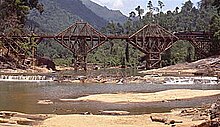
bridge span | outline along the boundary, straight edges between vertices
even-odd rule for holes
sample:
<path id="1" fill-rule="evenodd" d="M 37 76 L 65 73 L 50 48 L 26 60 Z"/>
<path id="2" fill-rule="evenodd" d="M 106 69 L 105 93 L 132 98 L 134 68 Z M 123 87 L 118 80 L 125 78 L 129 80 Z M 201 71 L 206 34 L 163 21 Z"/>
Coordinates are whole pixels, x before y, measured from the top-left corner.
<path id="1" fill-rule="evenodd" d="M 146 25 L 136 32 L 131 35 L 105 35 L 98 31 L 89 24 L 84 22 L 77 22 L 72 25 L 66 29 L 56 35 L 38 35 L 30 34 L 12 35 L 8 36 L 4 35 L 0 35 L 0 41 L 7 43 L 7 46 L 15 50 L 18 54 L 25 53 L 24 49 L 22 49 L 17 42 L 19 41 L 26 42 L 34 40 L 37 45 L 45 39 L 53 39 L 67 49 L 73 53 L 74 59 L 73 63 L 76 70 L 80 67 L 84 68 L 86 71 L 87 65 L 87 57 L 89 53 L 100 46 L 106 42 L 111 40 L 118 39 L 124 40 L 142 52 L 146 55 L 146 69 L 150 69 L 157 68 L 161 67 L 161 54 L 163 53 L 179 40 L 186 40 L 190 42 L 194 46 L 197 57 L 202 58 L 209 56 L 209 52 L 213 35 L 209 33 L 203 32 L 182 32 L 172 33 L 163 28 L 157 24 L 150 24 Z M 36 48 L 33 48 L 32 51 L 33 57 L 35 57 Z"/>

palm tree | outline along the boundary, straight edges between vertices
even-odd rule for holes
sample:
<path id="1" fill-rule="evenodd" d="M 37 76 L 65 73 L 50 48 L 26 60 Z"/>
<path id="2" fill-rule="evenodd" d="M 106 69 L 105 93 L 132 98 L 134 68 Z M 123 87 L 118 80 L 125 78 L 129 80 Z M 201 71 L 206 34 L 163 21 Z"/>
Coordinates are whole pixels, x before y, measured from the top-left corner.
<path id="1" fill-rule="evenodd" d="M 149 10 L 150 15 L 152 18 L 154 8 L 151 0 L 150 0 L 147 5 L 147 7 Z"/>
<path id="2" fill-rule="evenodd" d="M 164 6 L 165 6 L 163 2 L 160 0 L 158 2 L 158 6 L 160 7 L 160 11 L 161 13 Z"/>
<path id="3" fill-rule="evenodd" d="M 220 12 L 220 1 L 219 0 L 215 0 L 213 3 L 213 7 L 214 5 L 217 9 L 219 14 Z"/>
<path id="4" fill-rule="evenodd" d="M 176 7 L 174 13 L 177 14 L 179 13 L 179 7 Z"/>
<path id="5" fill-rule="evenodd" d="M 129 19 L 131 20 L 136 17 L 136 13 L 133 11 L 129 13 Z"/>
<path id="6" fill-rule="evenodd" d="M 142 8 L 139 6 L 136 8 L 135 9 L 138 13 L 139 18 L 141 19 L 141 15 L 144 13 L 144 9 L 140 9 Z"/>

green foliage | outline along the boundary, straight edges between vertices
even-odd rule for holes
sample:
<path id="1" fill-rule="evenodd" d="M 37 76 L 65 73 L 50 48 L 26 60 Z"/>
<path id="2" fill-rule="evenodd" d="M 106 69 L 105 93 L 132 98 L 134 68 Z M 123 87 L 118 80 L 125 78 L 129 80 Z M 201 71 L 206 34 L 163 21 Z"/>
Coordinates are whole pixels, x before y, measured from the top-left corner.
<path id="1" fill-rule="evenodd" d="M 216 54 L 220 54 L 219 47 L 220 49 L 220 16 L 216 14 L 216 15 L 213 16 L 210 23 L 210 30 L 213 34 L 214 32 L 214 36 L 211 49 L 211 54 L 216 55 Z M 213 5 L 214 6 L 217 8 L 218 13 L 220 13 L 220 1 L 218 0 L 214 0 Z"/>
<path id="2" fill-rule="evenodd" d="M 158 6 L 160 7 L 160 11 L 161 13 L 164 6 L 165 6 L 163 2 L 160 0 L 158 2 Z"/>
<path id="3" fill-rule="evenodd" d="M 135 9 L 138 13 L 139 18 L 141 19 L 141 15 L 144 13 L 144 9 L 143 9 L 139 6 L 136 8 Z"/>
<path id="4" fill-rule="evenodd" d="M 186 41 L 180 41 L 178 42 L 177 42 L 172 46 L 171 51 L 171 64 L 173 64 L 185 62 L 188 60 L 186 59 L 189 59 L 190 62 L 194 57 L 194 54 L 191 52 L 193 52 L 192 50 L 194 50 L 193 46 L 188 42 Z M 189 51 L 190 47 L 192 49 L 191 51 Z M 189 54 L 192 54 L 192 56 L 189 56 Z M 189 57 L 190 57 L 190 58 L 186 58 Z"/>
<path id="5" fill-rule="evenodd" d="M 220 16 L 216 15 L 212 17 L 210 29 L 212 33 L 214 33 L 213 43 L 212 44 L 211 53 L 214 55 L 220 54 L 219 47 L 220 49 Z"/>
<path id="6" fill-rule="evenodd" d="M 137 66 L 137 59 L 139 58 L 140 52 L 134 48 L 132 47 L 129 48 L 130 59 L 129 62 L 125 63 L 125 59 L 126 56 L 125 51 L 126 46 L 127 46 L 125 42 L 118 40 L 114 40 L 114 41 L 107 43 L 106 43 L 98 49 L 92 53 L 88 55 L 88 62 L 93 63 L 100 64 L 100 63 L 107 67 L 114 66 L 118 66 L 124 64 L 131 66 Z M 115 45 L 112 47 L 112 44 Z M 113 43 L 111 44 L 108 43 Z"/>
<path id="7" fill-rule="evenodd" d="M 162 9 L 163 5 L 163 1 L 158 1 L 158 6 L 159 7 L 155 6 L 154 6 L 151 0 L 147 2 L 147 8 L 148 10 L 143 19 L 137 21 L 135 15 L 136 17 L 136 14 L 132 14 L 133 17 L 129 19 L 133 19 L 131 25 L 134 30 L 133 31 L 137 30 L 144 25 L 150 23 L 157 23 L 171 32 L 189 31 L 204 31 L 209 32 L 210 28 L 211 17 L 212 17 L 217 14 L 217 13 L 216 9 L 212 6 L 214 0 L 201 0 L 198 5 L 198 7 L 195 7 L 191 1 L 189 0 L 185 2 L 181 8 L 181 12 L 179 10 L 180 7 L 176 7 L 174 11 L 167 11 L 166 13 L 162 12 L 157 12 L 157 8 L 158 8 Z M 162 57 L 163 59 L 163 64 L 166 65 L 188 61 L 192 61 L 195 57 L 193 53 L 195 51 L 194 50 L 191 44 L 187 42 L 182 41 L 177 43 L 170 49 L 164 53 Z M 216 25 L 212 27 L 218 30 L 220 29 L 216 26 Z M 216 37 L 220 32 L 215 32 Z M 131 28 L 129 27 L 126 25 L 127 28 Z"/>
<path id="8" fill-rule="evenodd" d="M 128 21 L 123 25 L 124 31 L 122 34 L 132 34 L 144 25 L 150 23 L 157 23 L 171 32 L 190 31 L 207 31 L 208 33 L 210 27 L 211 17 L 217 14 L 215 9 L 212 6 L 212 2 L 205 2 L 202 0 L 199 7 L 195 7 L 191 1 L 185 2 L 181 8 L 181 11 L 179 11 L 179 7 L 176 7 L 174 11 L 167 11 L 166 13 L 160 12 L 159 13 L 155 12 L 155 8 L 153 5 L 152 1 L 149 1 L 147 5 L 148 10 L 149 10 L 143 18 L 144 19 L 139 19 L 140 15 L 138 11 L 140 9 L 140 5 L 136 8 L 137 16 L 133 10 L 129 15 L 130 16 Z M 119 45 L 122 41 L 119 41 L 105 45 L 105 48 L 100 48 L 95 52 L 89 58 L 91 62 L 95 62 L 104 63 L 110 66 L 115 66 L 119 65 L 123 62 L 123 58 L 127 58 L 125 51 L 125 45 Z M 179 41 L 170 49 L 164 53 L 162 57 L 163 61 L 163 65 L 167 65 L 185 62 L 190 62 L 195 60 L 194 48 L 189 42 L 185 41 Z M 139 51 L 135 50 L 131 47 L 129 47 L 129 51 L 131 62 L 126 64 L 138 65 L 137 59 L 142 55 Z M 116 34 L 115 32 L 118 28 L 117 23 L 111 22 L 106 27 L 101 30 L 109 34 Z M 162 11 L 163 5 L 162 1 L 158 1 L 158 6 Z M 219 30 L 219 28 L 215 26 L 212 27 Z M 219 35 L 220 32 L 216 32 L 216 35 Z M 116 50 L 119 47 L 123 49 Z M 104 55 L 109 54 L 111 55 Z"/>
<path id="9" fill-rule="evenodd" d="M 219 14 L 220 12 L 220 1 L 218 0 L 214 0 L 213 5 L 214 6 L 217 8 Z"/>
<path id="10" fill-rule="evenodd" d="M 55 58 L 57 59 L 53 59 L 53 63 L 54 61 L 55 65 L 60 66 L 71 66 L 72 64 L 72 58 L 66 58 L 68 59 L 60 58 Z"/>
<path id="11" fill-rule="evenodd" d="M 30 9 L 37 8 L 38 4 L 39 6 L 38 0 L 35 0 L 35 3 L 37 3 L 33 5 L 34 0 L 27 1 L 29 0 L 4 0 L 2 4 L 0 6 L 0 12 L 1 12 L 0 16 L 0 20 L 6 20 L 6 22 L 13 21 L 12 17 L 17 19 L 17 23 L 23 24 L 25 23 L 26 15 L 29 13 Z M 7 24 L 0 24 L 5 26 Z M 9 25 L 13 25 L 13 23 L 12 23 Z"/>

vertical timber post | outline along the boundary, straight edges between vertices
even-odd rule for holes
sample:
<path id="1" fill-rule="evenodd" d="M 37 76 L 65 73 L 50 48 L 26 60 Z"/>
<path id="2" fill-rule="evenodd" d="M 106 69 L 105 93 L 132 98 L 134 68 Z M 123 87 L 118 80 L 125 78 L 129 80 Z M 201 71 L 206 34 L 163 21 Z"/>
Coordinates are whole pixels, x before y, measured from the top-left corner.
<path id="1" fill-rule="evenodd" d="M 72 59 L 72 63 L 75 71 L 79 70 L 78 69 L 78 62 L 77 64 L 78 59 L 77 55 L 73 55 L 75 59 Z"/>
<path id="2" fill-rule="evenodd" d="M 85 55 L 83 59 L 84 59 L 84 65 L 83 63 L 84 67 L 83 66 L 85 72 L 86 70 L 87 72 L 87 55 Z"/>
<path id="3" fill-rule="evenodd" d="M 146 55 L 146 59 L 145 57 L 146 61 L 146 70 L 151 69 L 151 54 L 149 53 L 147 54 Z"/>
<path id="4" fill-rule="evenodd" d="M 32 57 L 33 61 L 32 66 L 36 66 L 36 48 L 34 47 L 32 47 Z"/>
<path id="5" fill-rule="evenodd" d="M 39 44 L 41 42 L 42 38 L 38 38 L 36 41 L 34 37 L 34 32 L 32 31 L 31 33 L 30 42 L 32 46 L 32 66 L 36 66 L 36 62 L 37 62 L 36 58 L 37 44 Z M 36 42 L 37 41 L 39 42 Z"/>
<path id="6" fill-rule="evenodd" d="M 86 46 L 86 42 L 87 44 L 86 39 L 87 38 L 83 38 L 82 40 L 81 38 L 81 47 L 80 45 L 81 49 L 81 56 L 82 54 L 81 58 L 82 56 L 81 60 L 82 58 L 81 63 L 82 61 L 81 65 L 85 72 L 86 70 L 87 72 L 87 51 L 88 53 Z"/>

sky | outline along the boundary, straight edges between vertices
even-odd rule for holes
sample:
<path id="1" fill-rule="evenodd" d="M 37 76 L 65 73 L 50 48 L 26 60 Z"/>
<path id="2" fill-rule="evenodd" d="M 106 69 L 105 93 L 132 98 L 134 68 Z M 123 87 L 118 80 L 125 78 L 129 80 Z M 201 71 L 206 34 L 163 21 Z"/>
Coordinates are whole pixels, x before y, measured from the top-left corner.
<path id="1" fill-rule="evenodd" d="M 105 6 L 109 8 L 110 9 L 116 10 L 120 10 L 124 15 L 128 15 L 130 12 L 134 10 L 134 8 L 135 8 L 140 5 L 140 6 L 146 10 L 146 6 L 149 0 L 90 0 L 97 3 L 103 6 Z M 177 6 L 180 7 L 181 7 L 184 2 L 189 1 L 187 0 L 160 0 L 163 1 L 164 5 L 165 5 L 163 9 L 163 11 L 172 10 L 174 10 Z M 158 5 L 158 0 L 152 0 L 153 5 L 156 6 Z M 197 2 L 201 1 L 199 0 L 190 0 L 195 4 L 193 5 L 197 6 Z"/>

